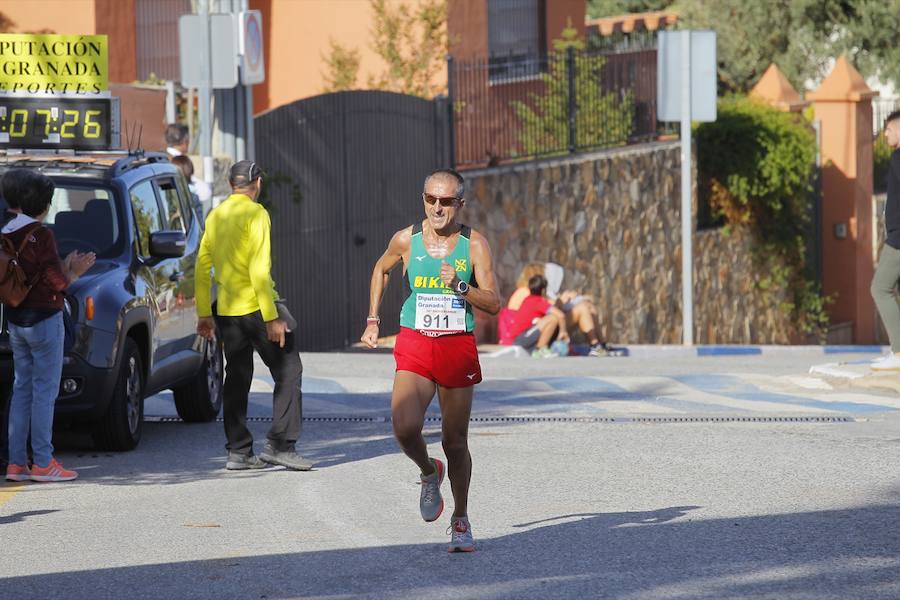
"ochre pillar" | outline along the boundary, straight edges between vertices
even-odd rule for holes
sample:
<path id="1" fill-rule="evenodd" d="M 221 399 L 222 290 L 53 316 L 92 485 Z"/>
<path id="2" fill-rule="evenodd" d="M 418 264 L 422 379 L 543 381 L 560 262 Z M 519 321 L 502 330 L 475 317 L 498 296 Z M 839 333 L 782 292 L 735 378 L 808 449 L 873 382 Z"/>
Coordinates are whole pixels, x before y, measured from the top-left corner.
<path id="1" fill-rule="evenodd" d="M 816 118 L 821 124 L 822 186 L 822 232 L 823 285 L 825 294 L 837 296 L 828 310 L 832 323 L 853 322 L 853 343 L 870 344 L 875 342 L 875 309 L 869 290 L 874 270 L 872 247 L 872 216 L 873 212 L 872 151 L 873 139 L 871 98 L 878 94 L 868 88 L 858 71 L 842 56 L 817 90 L 806 96 L 813 104 Z"/>

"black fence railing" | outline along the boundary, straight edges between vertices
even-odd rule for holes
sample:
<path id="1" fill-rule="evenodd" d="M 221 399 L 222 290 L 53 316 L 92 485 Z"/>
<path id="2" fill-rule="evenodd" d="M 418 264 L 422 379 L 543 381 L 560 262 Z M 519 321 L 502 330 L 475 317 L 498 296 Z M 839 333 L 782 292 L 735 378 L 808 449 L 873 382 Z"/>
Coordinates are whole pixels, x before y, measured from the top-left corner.
<path id="1" fill-rule="evenodd" d="M 579 51 L 571 48 L 566 51 L 526 60 L 518 59 L 505 62 L 496 59 L 466 62 L 448 59 L 449 94 L 452 108 L 454 157 L 458 167 L 489 166 L 508 161 L 564 154 L 631 144 L 655 138 L 659 132 L 656 117 L 656 49 L 621 52 L 594 50 Z"/>

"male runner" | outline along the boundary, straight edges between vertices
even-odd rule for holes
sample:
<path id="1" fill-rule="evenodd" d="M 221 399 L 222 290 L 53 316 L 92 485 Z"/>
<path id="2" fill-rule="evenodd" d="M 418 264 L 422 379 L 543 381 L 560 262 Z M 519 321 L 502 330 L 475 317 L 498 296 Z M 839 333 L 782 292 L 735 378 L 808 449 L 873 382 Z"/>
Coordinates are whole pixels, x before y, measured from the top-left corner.
<path id="1" fill-rule="evenodd" d="M 464 204 L 464 178 L 454 170 L 442 169 L 430 174 L 425 181 L 423 196 L 425 220 L 397 232 L 374 268 L 371 284 L 369 317 L 361 340 L 371 348 L 377 347 L 380 302 L 391 270 L 402 262 L 404 266 L 404 285 L 407 295 L 400 314 L 401 331 L 396 340 L 394 354 L 397 365 L 391 403 L 394 434 L 403 450 L 421 469 L 420 513 L 426 522 L 437 521 L 445 506 L 440 491 L 445 472 L 443 461 L 429 458 L 422 432 L 426 410 L 437 390 L 442 417 L 442 443 L 448 462 L 454 506 L 450 529 L 451 535 L 450 552 L 472 552 L 475 548 L 467 511 L 468 488 L 471 476 L 471 457 L 468 450 L 467 434 L 473 396 L 473 386 L 482 380 L 474 336 L 473 305 L 492 314 L 499 312 L 501 305 L 495 286 L 490 248 L 482 235 L 457 222 L 457 216 Z"/>

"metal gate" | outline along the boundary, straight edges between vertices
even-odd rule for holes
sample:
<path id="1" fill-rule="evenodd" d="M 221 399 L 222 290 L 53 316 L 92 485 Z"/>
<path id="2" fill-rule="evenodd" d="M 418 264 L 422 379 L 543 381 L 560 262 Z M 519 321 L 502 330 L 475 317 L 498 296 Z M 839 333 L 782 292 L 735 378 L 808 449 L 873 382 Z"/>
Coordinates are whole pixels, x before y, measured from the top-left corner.
<path id="1" fill-rule="evenodd" d="M 365 326 L 372 269 L 394 232 L 424 217 L 420 195 L 424 178 L 432 170 L 449 165 L 447 103 L 443 100 L 428 101 L 417 97 L 378 91 L 338 92 L 301 100 L 255 117 L 256 160 L 267 175 L 264 179 L 266 200 L 271 206 L 274 277 L 277 289 L 298 321 L 301 351 L 341 349 L 358 340 Z M 397 334 L 402 293 L 399 268 L 393 274 L 381 307 L 381 335 Z"/>

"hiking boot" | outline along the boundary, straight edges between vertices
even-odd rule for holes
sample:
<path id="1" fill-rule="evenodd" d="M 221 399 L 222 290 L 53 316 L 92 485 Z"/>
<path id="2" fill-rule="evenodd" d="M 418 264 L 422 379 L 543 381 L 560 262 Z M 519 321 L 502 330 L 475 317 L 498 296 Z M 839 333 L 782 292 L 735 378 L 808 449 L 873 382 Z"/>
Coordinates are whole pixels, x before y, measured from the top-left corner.
<path id="1" fill-rule="evenodd" d="M 444 508 L 444 502 L 440 491 L 440 487 L 444 478 L 445 472 L 445 468 L 443 462 L 438 459 L 431 459 L 436 470 L 429 476 L 421 476 L 420 509 L 422 518 L 427 522 L 433 522 L 439 518 Z"/>
<path id="2" fill-rule="evenodd" d="M 234 452 L 229 452 L 225 468 L 228 470 L 250 470 L 267 468 L 269 465 L 257 456 L 252 454 L 248 455 Z"/>
<path id="3" fill-rule="evenodd" d="M 6 468 L 6 481 L 29 481 L 31 477 L 31 471 L 27 464 L 25 465 L 9 464 Z"/>
<path id="4" fill-rule="evenodd" d="M 290 450 L 276 450 L 271 442 L 267 442 L 259 455 L 262 460 L 268 463 L 285 467 L 292 470 L 301 471 L 310 471 L 315 464 L 299 455 L 292 447 Z"/>
<path id="5" fill-rule="evenodd" d="M 77 471 L 65 469 L 54 457 L 46 467 L 41 467 L 36 464 L 31 467 L 30 480 L 36 482 L 51 482 L 68 481 L 76 479 L 78 475 Z"/>
<path id="6" fill-rule="evenodd" d="M 452 517 L 450 526 L 447 533 L 451 535 L 451 541 L 447 552 L 471 552 L 475 551 L 475 546 L 470 524 L 467 517 Z"/>

